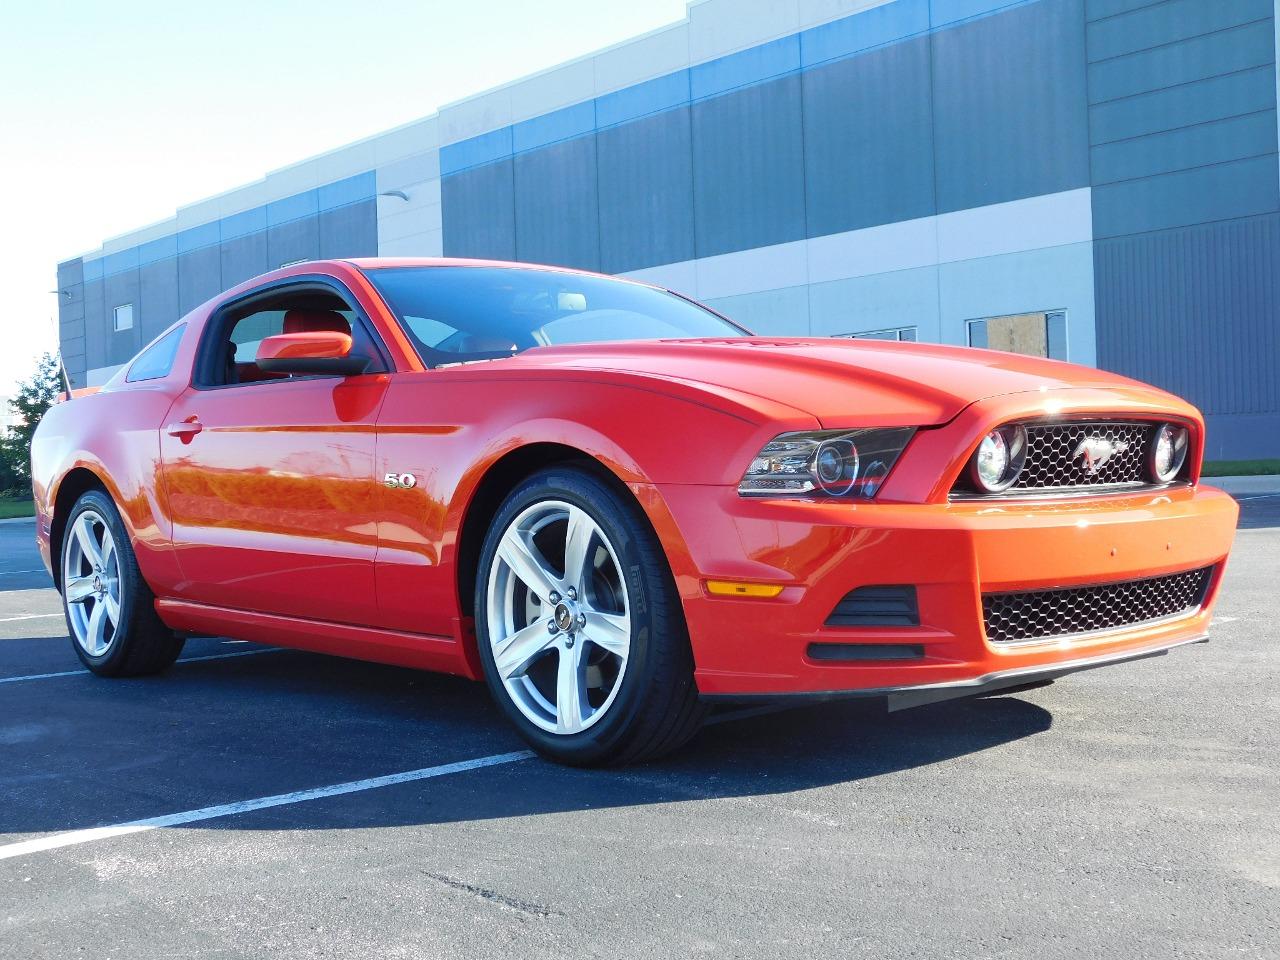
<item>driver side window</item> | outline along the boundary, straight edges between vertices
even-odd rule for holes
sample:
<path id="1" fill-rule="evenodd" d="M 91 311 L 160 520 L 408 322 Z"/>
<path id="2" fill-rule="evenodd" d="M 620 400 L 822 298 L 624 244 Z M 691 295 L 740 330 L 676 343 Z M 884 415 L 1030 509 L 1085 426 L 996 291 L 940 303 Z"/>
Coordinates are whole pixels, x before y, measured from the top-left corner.
<path id="1" fill-rule="evenodd" d="M 281 334 L 329 331 L 348 334 L 353 338 L 352 353 L 370 357 L 369 373 L 386 370 L 380 354 L 364 323 L 342 298 L 331 292 L 310 288 L 304 291 L 285 292 L 265 298 L 256 298 L 248 305 L 224 315 L 213 331 L 213 341 L 209 346 L 213 353 L 206 367 L 208 386 L 242 385 L 296 378 L 288 373 L 264 371 L 255 364 L 258 347 L 265 338 Z"/>

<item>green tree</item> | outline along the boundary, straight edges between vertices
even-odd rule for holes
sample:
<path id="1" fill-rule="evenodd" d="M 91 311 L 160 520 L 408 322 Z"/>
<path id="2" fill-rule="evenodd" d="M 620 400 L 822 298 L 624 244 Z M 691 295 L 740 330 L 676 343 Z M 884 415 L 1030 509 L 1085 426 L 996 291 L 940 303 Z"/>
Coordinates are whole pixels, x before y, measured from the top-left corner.
<path id="1" fill-rule="evenodd" d="M 29 467 L 31 439 L 37 425 L 62 390 L 62 381 L 59 362 L 51 353 L 45 353 L 37 362 L 37 367 L 32 376 L 18 385 L 18 392 L 8 403 L 17 420 L 17 424 L 4 430 L 0 438 L 0 490 L 26 488 L 30 483 Z"/>

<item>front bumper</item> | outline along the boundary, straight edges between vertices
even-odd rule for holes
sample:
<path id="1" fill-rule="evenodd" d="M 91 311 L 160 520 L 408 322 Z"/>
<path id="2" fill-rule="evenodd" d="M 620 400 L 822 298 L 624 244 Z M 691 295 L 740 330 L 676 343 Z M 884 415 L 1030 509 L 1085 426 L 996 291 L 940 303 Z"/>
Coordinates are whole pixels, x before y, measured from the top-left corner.
<path id="1" fill-rule="evenodd" d="M 1104 664 L 1153 655 L 1205 637 L 1236 524 L 1237 506 L 1224 492 L 1208 487 L 1183 487 L 1131 495 L 1059 500 L 906 504 L 743 499 L 730 487 L 665 485 L 654 489 L 647 506 L 668 551 L 688 622 L 700 692 L 707 696 L 735 696 L 886 694 L 903 705 L 1022 684 Z M 1138 579 L 1210 566 L 1214 568 L 1202 604 L 1186 615 L 1067 639 L 997 645 L 985 639 L 982 593 L 1046 589 Z M 904 584 L 916 587 L 921 625 L 906 627 L 833 627 L 825 622 L 843 596 L 859 586 Z M 810 644 L 914 645 L 924 652 L 918 659 L 837 661 L 810 657 Z M 786 585 L 774 599 L 711 596 L 704 587 L 708 579 L 753 581 Z"/>

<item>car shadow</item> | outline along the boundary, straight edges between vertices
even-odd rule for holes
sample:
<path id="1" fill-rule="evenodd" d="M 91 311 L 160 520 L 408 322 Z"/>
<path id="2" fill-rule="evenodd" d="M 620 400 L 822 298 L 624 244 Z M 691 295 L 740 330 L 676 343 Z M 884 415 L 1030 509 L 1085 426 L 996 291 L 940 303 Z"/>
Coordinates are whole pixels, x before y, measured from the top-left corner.
<path id="1" fill-rule="evenodd" d="M 181 665 L 164 677 L 110 682 L 87 677 L 8 687 L 9 716 L 0 721 L 0 796 L 0 834 L 26 835 L 109 824 L 467 760 L 524 748 L 480 685 L 460 679 L 293 651 Z M 857 781 L 937 764 L 1013 742 L 1050 729 L 1052 715 L 1037 705 L 1010 696 L 954 701 L 888 715 L 880 702 L 851 699 L 771 711 L 721 709 L 690 744 L 663 760 L 629 767 L 589 770 L 570 769 L 536 758 L 451 776 L 188 824 L 185 829 L 312 830 L 438 824 L 662 803 L 777 794 Z M 25 738 L 22 717 L 32 718 Z"/>

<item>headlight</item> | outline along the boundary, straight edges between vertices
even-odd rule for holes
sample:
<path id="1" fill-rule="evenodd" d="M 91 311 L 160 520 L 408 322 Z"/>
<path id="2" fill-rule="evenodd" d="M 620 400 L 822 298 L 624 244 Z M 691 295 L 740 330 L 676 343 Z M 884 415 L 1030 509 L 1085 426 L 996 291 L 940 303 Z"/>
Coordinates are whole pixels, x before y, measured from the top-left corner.
<path id="1" fill-rule="evenodd" d="M 1150 455 L 1150 469 L 1156 481 L 1163 483 L 1171 482 L 1177 478 L 1186 460 L 1189 436 L 1187 429 L 1166 422 L 1157 429 Z"/>
<path id="2" fill-rule="evenodd" d="M 971 462 L 970 475 L 975 488 L 981 492 L 994 493 L 1006 490 L 1016 482 L 1025 464 L 1027 449 L 1027 437 L 1025 428 L 1020 425 L 1008 425 L 992 431 L 983 438 Z"/>
<path id="3" fill-rule="evenodd" d="M 869 499 L 877 494 L 913 432 L 913 428 L 886 428 L 848 431 L 828 431 L 798 432 L 783 434 L 769 442 L 751 462 L 739 485 L 739 494 L 746 496 L 798 496 L 818 494 L 835 497 L 855 497 Z"/>

